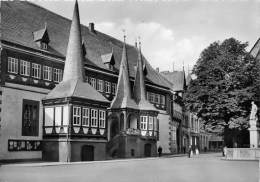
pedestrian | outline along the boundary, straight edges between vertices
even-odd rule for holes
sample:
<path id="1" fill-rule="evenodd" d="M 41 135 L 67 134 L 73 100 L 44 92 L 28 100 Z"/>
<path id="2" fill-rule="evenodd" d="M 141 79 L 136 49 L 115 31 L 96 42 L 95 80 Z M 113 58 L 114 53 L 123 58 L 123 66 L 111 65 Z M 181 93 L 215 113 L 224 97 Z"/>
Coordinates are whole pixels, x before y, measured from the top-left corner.
<path id="1" fill-rule="evenodd" d="M 160 145 L 158 148 L 158 154 L 160 158 L 162 154 L 162 147 Z"/>
<path id="2" fill-rule="evenodd" d="M 192 150 L 191 146 L 189 146 L 188 153 L 188 154 L 189 159 L 192 155 Z"/>
<path id="3" fill-rule="evenodd" d="M 224 157 L 226 157 L 227 153 L 227 147 L 225 146 L 223 150 L 224 154 Z"/>
<path id="4" fill-rule="evenodd" d="M 199 151 L 198 147 L 196 147 L 195 152 L 196 155 L 199 155 Z"/>

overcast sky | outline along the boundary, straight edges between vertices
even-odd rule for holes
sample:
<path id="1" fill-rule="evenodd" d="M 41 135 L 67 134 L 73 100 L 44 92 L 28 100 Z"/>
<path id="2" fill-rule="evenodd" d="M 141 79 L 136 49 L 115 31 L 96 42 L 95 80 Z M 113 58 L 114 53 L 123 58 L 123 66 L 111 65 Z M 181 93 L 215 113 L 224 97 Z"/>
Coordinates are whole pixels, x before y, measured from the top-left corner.
<path id="1" fill-rule="evenodd" d="M 222 41 L 227 38 L 233 37 L 243 42 L 247 41 L 249 44 L 249 50 L 260 36 L 260 0 L 256 1 L 213 0 L 209 1 L 205 0 L 197 1 L 186 0 L 164 1 L 79 1 L 81 23 L 86 25 L 94 21 L 96 29 L 102 32 L 113 36 L 121 40 L 123 39 L 123 34 L 122 29 L 126 29 L 127 39 L 127 43 L 134 45 L 135 39 L 140 35 L 142 43 L 142 50 L 145 56 L 154 68 L 159 67 L 161 71 L 173 69 L 173 61 L 175 70 L 181 70 L 184 61 L 186 71 L 189 64 L 190 69 L 196 62 L 201 51 L 211 43 L 218 40 Z M 74 3 L 74 1 L 35 1 L 33 2 L 48 9 L 56 13 L 71 19 Z"/>

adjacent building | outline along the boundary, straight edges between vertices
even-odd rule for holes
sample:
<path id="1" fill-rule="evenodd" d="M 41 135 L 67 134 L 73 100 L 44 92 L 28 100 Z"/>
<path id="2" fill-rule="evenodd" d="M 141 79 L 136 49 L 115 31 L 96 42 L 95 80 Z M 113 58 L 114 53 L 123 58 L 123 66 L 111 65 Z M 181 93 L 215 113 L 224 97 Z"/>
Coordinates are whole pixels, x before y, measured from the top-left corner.
<path id="1" fill-rule="evenodd" d="M 183 115 L 181 102 L 177 101 L 182 92 L 172 91 L 173 85 L 159 73 L 152 68 L 141 52 L 141 47 L 132 46 L 96 30 L 93 22 L 87 27 L 80 24 L 78 8 L 76 2 L 72 21 L 29 2 L 21 1 L 1 1 L 0 63 L 1 67 L 0 108 L 0 160 L 34 160 L 65 161 L 102 160 L 112 158 L 155 156 L 159 144 L 163 149 L 163 153 L 170 153 L 180 151 L 185 144 L 183 137 L 188 130 L 185 123 L 181 122 Z M 173 98 L 176 102 L 178 114 L 172 114 L 173 109 Z"/>

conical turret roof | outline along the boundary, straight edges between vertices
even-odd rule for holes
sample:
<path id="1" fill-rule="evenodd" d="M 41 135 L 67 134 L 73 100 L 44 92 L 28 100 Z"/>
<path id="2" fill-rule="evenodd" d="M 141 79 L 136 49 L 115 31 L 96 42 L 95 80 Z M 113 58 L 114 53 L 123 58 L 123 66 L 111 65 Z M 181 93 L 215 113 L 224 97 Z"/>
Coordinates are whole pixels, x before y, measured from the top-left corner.
<path id="1" fill-rule="evenodd" d="M 137 66 L 135 79 L 134 88 L 134 98 L 140 110 L 157 110 L 146 98 L 146 90 L 144 78 L 143 63 L 141 50 L 141 46 L 139 46 L 138 55 Z"/>
<path id="2" fill-rule="evenodd" d="M 44 99 L 49 99 L 69 97 L 77 97 L 96 101 L 105 102 L 110 102 L 106 98 L 92 87 L 88 83 L 84 82 L 83 61 L 84 61 L 83 56 L 82 43 L 79 13 L 78 4 L 76 0 L 75 4 L 73 16 L 71 26 L 69 39 L 68 43 L 67 52 L 64 71 L 62 83 L 61 81 Z"/>
<path id="3" fill-rule="evenodd" d="M 127 53 L 126 44 L 124 43 L 123 47 L 121 64 L 120 66 L 120 70 L 118 80 L 116 95 L 113 100 L 111 104 L 111 109 L 129 108 L 138 109 L 138 108 L 135 102 L 132 98 L 132 96 L 129 77 L 129 71 L 127 57 Z"/>

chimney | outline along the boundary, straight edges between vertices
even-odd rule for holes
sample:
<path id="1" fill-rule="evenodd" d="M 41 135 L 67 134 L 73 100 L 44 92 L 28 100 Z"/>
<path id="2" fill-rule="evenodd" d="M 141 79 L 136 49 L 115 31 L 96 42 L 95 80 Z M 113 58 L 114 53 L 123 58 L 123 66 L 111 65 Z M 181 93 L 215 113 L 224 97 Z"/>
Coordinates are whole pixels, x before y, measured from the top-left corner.
<path id="1" fill-rule="evenodd" d="M 95 26 L 93 22 L 92 22 L 90 23 L 89 24 L 89 31 L 93 33 L 95 33 Z"/>
<path id="2" fill-rule="evenodd" d="M 137 49 L 138 46 L 136 40 L 135 42 L 135 46 Z"/>
<path id="3" fill-rule="evenodd" d="M 157 66 L 156 71 L 159 72 L 159 67 L 158 68 Z"/>

